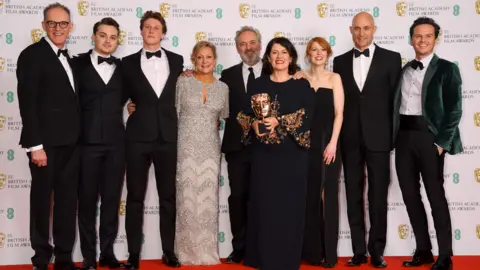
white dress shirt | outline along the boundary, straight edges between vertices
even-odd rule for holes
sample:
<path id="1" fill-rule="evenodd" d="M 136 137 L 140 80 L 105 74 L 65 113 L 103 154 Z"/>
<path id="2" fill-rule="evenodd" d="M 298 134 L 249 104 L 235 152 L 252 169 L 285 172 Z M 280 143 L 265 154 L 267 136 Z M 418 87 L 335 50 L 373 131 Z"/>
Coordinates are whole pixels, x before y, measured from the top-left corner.
<path id="1" fill-rule="evenodd" d="M 71 84 L 73 90 L 75 93 L 75 87 L 74 82 L 72 69 L 71 68 L 66 57 L 62 54 L 61 53 L 59 57 L 58 58 L 60 61 L 65 70 Z M 59 49 L 65 49 L 63 48 L 59 48 L 47 37 L 45 37 L 45 39 L 50 45 L 52 49 L 55 53 L 57 56 Z M 35 151 L 38 150 L 43 149 L 43 144 L 40 145 L 31 147 L 26 149 L 27 152 Z"/>
<path id="2" fill-rule="evenodd" d="M 169 75 L 170 70 L 169 69 L 169 65 L 166 53 L 161 47 L 160 49 L 158 49 L 162 51 L 161 58 L 157 58 L 156 56 L 153 56 L 149 59 L 147 59 L 146 54 L 147 50 L 143 48 L 141 55 L 141 68 L 144 74 L 157 95 L 157 97 L 160 97 Z"/>
<path id="3" fill-rule="evenodd" d="M 247 87 L 248 77 L 250 73 L 249 68 L 250 67 L 252 67 L 254 73 L 255 79 L 259 77 L 261 74 L 262 69 L 263 65 L 261 60 L 254 65 L 255 66 L 251 66 L 247 65 L 244 61 L 242 67 L 242 73 L 245 87 L 245 91 L 247 91 Z"/>
<path id="4" fill-rule="evenodd" d="M 403 115 L 422 115 L 422 88 L 423 82 L 428 66 L 430 62 L 433 57 L 433 53 L 419 61 L 423 64 L 424 67 L 421 71 L 419 67 L 415 70 L 411 67 L 407 67 L 402 77 L 401 97 L 401 103 L 399 113 Z"/>
<path id="5" fill-rule="evenodd" d="M 116 67 L 115 63 L 111 64 L 111 65 L 106 62 L 102 62 L 101 64 L 98 64 L 98 57 L 101 56 L 99 53 L 94 50 L 93 50 L 91 54 L 91 61 L 93 66 L 97 72 L 104 82 L 107 85 L 112 76 L 114 72 Z M 104 58 L 112 57 L 109 55 Z"/>
<path id="6" fill-rule="evenodd" d="M 359 89 L 362 91 L 366 80 L 367 76 L 373 57 L 375 49 L 375 46 L 373 42 L 368 48 L 369 50 L 369 57 L 367 57 L 363 54 L 358 57 L 353 56 L 353 68 L 354 78 Z M 355 47 L 354 50 L 358 50 L 361 51 L 359 49 Z"/>

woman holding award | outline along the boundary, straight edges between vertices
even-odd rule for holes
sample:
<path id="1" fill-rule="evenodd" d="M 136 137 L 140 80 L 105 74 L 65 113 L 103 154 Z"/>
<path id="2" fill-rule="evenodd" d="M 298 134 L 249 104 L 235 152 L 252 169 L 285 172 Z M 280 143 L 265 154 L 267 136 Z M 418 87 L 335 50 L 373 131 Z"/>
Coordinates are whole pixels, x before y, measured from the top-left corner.
<path id="1" fill-rule="evenodd" d="M 272 39 L 267 46 L 263 59 L 263 67 L 262 74 L 247 91 L 251 103 L 236 117 L 244 132 L 243 143 L 252 143 L 252 155 L 251 186 L 249 206 L 249 222 L 247 230 L 247 242 L 245 264 L 263 270 L 297 270 L 300 266 L 303 238 L 308 168 L 308 150 L 310 146 L 310 124 L 312 116 L 314 93 L 306 80 L 294 80 L 293 75 L 299 69 L 297 65 L 297 53 L 293 45 L 288 39 L 282 37 Z"/>
<path id="2" fill-rule="evenodd" d="M 340 167 L 341 161 L 340 152 L 337 146 L 343 119 L 344 95 L 341 79 L 339 75 L 325 69 L 329 58 L 332 54 L 332 50 L 328 42 L 319 36 L 309 41 L 306 48 L 306 58 L 311 68 L 305 73 L 300 72 L 294 76 L 307 78 L 315 92 L 315 113 L 312 120 L 309 174 L 307 189 L 307 206 L 303 255 L 303 259 L 314 265 L 321 265 L 327 268 L 333 268 L 337 263 L 337 249 L 339 226 L 339 204 L 338 200 Z"/>

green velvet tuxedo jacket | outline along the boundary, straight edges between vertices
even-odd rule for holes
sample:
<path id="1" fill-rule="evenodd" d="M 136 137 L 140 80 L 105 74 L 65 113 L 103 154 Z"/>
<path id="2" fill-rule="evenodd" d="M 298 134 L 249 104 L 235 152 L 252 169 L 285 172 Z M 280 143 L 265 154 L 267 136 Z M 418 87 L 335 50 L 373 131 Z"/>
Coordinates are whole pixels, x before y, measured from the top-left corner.
<path id="1" fill-rule="evenodd" d="M 463 148 L 458 127 L 462 114 L 462 81 L 458 67 L 452 62 L 439 58 L 435 53 L 427 68 L 422 87 L 422 113 L 428 125 L 429 129 L 435 136 L 435 143 L 444 149 L 448 154 L 453 155 L 462 152 Z M 401 103 L 402 87 L 402 80 L 404 72 L 411 65 L 411 61 L 403 67 L 402 74 L 395 90 L 393 108 L 393 141 L 395 141 L 400 125 L 400 116 L 399 111 Z"/>

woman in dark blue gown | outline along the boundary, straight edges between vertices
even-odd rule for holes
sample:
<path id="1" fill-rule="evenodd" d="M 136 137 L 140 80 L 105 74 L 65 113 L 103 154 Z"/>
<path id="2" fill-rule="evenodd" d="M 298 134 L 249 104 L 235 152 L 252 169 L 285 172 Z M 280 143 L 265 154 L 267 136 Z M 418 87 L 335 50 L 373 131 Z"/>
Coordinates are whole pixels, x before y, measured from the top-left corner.
<path id="1" fill-rule="evenodd" d="M 274 38 L 267 46 L 263 60 L 264 64 L 262 74 L 248 90 L 249 97 L 258 101 L 259 97 L 267 95 L 270 99 L 272 111 L 271 116 L 261 121 L 254 114 L 251 104 L 247 104 L 244 111 L 240 112 L 237 118 L 244 131 L 243 143 L 252 143 L 252 150 L 251 189 L 248 214 L 247 241 L 245 264 L 263 270 L 297 270 L 300 266 L 303 238 L 307 190 L 308 164 L 310 141 L 310 126 L 315 94 L 305 79 L 295 80 L 292 75 L 299 69 L 296 63 L 297 59 L 297 53 L 292 43 L 287 38 Z M 259 133 L 258 123 L 265 125 L 268 133 Z"/>

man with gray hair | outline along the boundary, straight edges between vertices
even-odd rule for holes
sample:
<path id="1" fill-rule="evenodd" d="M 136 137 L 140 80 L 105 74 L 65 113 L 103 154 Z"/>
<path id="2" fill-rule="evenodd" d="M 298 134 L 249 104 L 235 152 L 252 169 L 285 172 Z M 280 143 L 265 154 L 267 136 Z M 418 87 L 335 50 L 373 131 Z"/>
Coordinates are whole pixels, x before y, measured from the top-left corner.
<path id="1" fill-rule="evenodd" d="M 227 69 L 222 72 L 220 80 L 227 84 L 229 88 L 229 117 L 226 121 L 221 151 L 225 154 L 231 193 L 228 199 L 231 230 L 233 238 L 232 241 L 233 252 L 227 257 L 227 263 L 240 263 L 245 255 L 245 245 L 247 221 L 247 205 L 250 176 L 250 148 L 241 143 L 242 129 L 236 120 L 237 115 L 244 105 L 248 102 L 247 95 L 247 91 L 253 81 L 261 75 L 262 63 L 260 56 L 261 47 L 261 33 L 256 29 L 249 26 L 245 26 L 236 32 L 235 43 L 242 62 Z"/>

